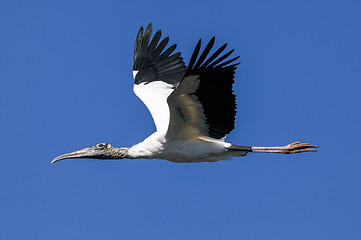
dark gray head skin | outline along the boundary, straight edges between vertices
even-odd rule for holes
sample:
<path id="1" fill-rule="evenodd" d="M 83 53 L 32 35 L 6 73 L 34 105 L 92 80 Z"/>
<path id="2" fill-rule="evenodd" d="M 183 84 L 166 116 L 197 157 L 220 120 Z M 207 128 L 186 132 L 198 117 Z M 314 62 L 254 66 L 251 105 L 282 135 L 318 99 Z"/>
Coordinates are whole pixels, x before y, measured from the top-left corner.
<path id="1" fill-rule="evenodd" d="M 82 158 L 95 159 L 119 159 L 126 158 L 128 154 L 128 149 L 126 148 L 115 148 L 110 145 L 111 144 L 105 143 L 98 143 L 100 144 L 69 153 L 59 156 L 54 159 L 53 159 L 51 163 L 54 163 L 61 160 L 68 159 Z"/>

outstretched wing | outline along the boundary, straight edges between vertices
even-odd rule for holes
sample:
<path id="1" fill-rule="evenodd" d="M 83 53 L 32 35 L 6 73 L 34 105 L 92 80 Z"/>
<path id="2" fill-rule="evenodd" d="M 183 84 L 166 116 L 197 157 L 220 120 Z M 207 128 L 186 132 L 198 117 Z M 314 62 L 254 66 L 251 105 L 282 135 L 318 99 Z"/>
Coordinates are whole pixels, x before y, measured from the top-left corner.
<path id="1" fill-rule="evenodd" d="M 215 38 L 213 37 L 198 58 L 201 45 L 201 40 L 199 40 L 193 53 L 184 78 L 180 83 L 175 91 L 169 96 L 168 101 L 170 112 L 170 123 L 167 135 L 181 137 L 190 138 L 202 136 L 207 136 L 213 138 L 220 139 L 233 130 L 236 112 L 236 101 L 232 86 L 234 82 L 234 75 L 236 67 L 239 63 L 235 62 L 239 56 L 226 60 L 234 50 L 222 54 L 227 45 L 225 44 L 216 51 L 206 60 L 215 42 Z"/>
<path id="2" fill-rule="evenodd" d="M 170 114 L 167 101 L 168 96 L 172 93 L 183 77 L 186 71 L 186 68 L 180 52 L 175 53 L 171 55 L 176 48 L 175 44 L 164 50 L 168 43 L 169 37 L 164 38 L 159 44 L 161 37 L 161 32 L 160 30 L 156 32 L 151 41 L 152 29 L 152 25 L 150 23 L 143 34 L 143 27 L 141 27 L 138 33 L 135 44 L 133 66 L 134 87 L 133 89 L 136 95 L 140 98 L 150 111 L 158 131 L 165 131 L 168 129 Z"/>

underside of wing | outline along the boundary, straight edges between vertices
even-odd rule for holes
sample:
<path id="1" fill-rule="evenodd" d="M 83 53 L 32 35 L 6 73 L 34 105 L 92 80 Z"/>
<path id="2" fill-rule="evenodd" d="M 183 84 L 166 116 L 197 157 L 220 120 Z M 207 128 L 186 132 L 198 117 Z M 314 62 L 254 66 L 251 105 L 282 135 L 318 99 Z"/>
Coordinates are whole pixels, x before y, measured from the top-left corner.
<path id="1" fill-rule="evenodd" d="M 208 56 L 215 42 L 215 38 L 213 37 L 198 58 L 201 46 L 201 40 L 199 40 L 193 53 L 187 70 L 185 75 L 185 79 L 190 76 L 198 76 L 199 81 L 199 85 L 194 93 L 202 107 L 205 118 L 205 122 L 208 128 L 207 136 L 218 139 L 222 138 L 233 130 L 235 126 L 236 104 L 236 99 L 233 93 L 234 74 L 235 74 L 236 67 L 239 63 L 235 61 L 240 57 L 238 56 L 231 59 L 226 59 L 232 54 L 234 50 L 224 53 L 223 52 L 227 44 L 224 44 L 209 57 Z"/>
<path id="2" fill-rule="evenodd" d="M 153 118 L 156 125 L 157 131 L 167 130 L 169 122 L 169 108 L 167 102 L 167 97 L 171 94 L 182 79 L 185 73 L 186 68 L 180 52 L 172 54 L 176 47 L 175 44 L 166 49 L 169 40 L 168 36 L 161 41 L 161 30 L 157 31 L 151 40 L 152 30 L 152 24 L 149 24 L 144 33 L 142 26 L 138 33 L 135 44 L 133 65 L 134 87 L 135 94 L 142 100 L 149 110 Z"/>

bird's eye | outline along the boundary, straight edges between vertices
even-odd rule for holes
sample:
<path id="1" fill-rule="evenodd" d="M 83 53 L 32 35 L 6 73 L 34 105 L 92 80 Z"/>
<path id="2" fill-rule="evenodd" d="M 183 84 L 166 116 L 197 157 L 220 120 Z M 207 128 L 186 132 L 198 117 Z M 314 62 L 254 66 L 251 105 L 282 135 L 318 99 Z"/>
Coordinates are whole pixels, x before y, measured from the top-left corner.
<path id="1" fill-rule="evenodd" d="M 99 149 L 103 149 L 107 147 L 107 144 L 105 143 L 100 143 L 96 145 L 96 148 Z"/>

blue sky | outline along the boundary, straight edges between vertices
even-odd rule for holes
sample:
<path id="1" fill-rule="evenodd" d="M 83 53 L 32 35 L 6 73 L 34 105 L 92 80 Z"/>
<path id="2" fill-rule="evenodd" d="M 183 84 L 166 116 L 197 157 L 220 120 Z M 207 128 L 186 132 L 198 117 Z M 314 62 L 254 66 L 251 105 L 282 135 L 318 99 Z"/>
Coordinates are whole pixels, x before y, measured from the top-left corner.
<path id="1" fill-rule="evenodd" d="M 188 1 L 31 1 L 1 0 L 0 5 L 0 130 L 1 156 L 0 179 L 0 238 L 5 240 L 20 239 L 217 239 L 303 239 L 361 239 L 361 126 L 361 56 L 360 1 L 339 1 Z M 160 160 L 124 160 L 120 161 L 68 160 L 50 166 L 50 161 L 58 155 L 106 141 L 116 147 L 130 146 L 142 140 L 155 130 L 150 114 L 141 102 L 132 92 L 132 63 L 134 42 L 139 26 L 153 22 L 154 29 L 162 29 L 163 36 L 170 35 L 170 43 L 177 43 L 187 64 L 198 38 L 202 38 L 206 43 L 214 34 L 217 47 L 226 42 L 240 55 L 242 63 L 238 68 L 234 87 L 238 104 L 237 127 L 226 139 L 236 144 L 257 146 L 284 145 L 297 140 L 320 145 L 319 152 L 295 155 L 255 154 L 225 162 L 190 164 L 177 164 Z"/>

